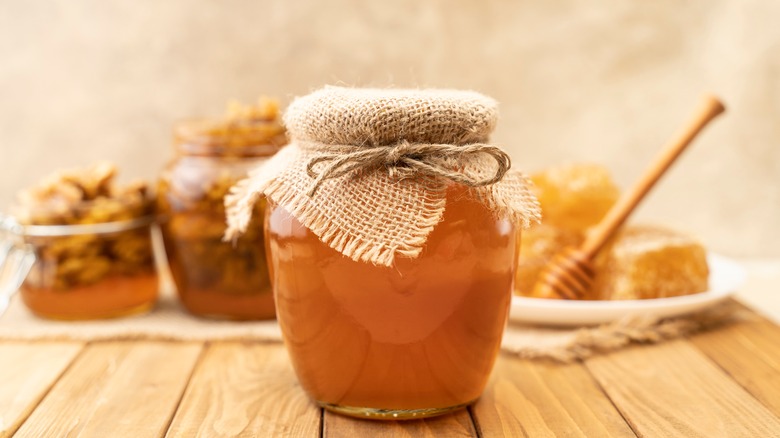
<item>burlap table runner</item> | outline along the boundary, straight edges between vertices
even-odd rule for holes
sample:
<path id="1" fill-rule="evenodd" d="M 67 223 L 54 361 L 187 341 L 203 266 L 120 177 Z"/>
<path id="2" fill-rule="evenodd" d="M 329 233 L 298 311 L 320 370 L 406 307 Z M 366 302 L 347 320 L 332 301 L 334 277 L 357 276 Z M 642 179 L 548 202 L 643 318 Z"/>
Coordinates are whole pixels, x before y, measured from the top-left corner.
<path id="1" fill-rule="evenodd" d="M 157 340 L 190 341 L 245 340 L 281 342 L 281 335 L 278 324 L 274 321 L 246 322 L 219 321 L 198 318 L 188 314 L 171 294 L 164 294 L 151 312 L 141 315 L 117 319 L 86 321 L 55 321 L 38 318 L 28 311 L 19 297 L 15 297 L 4 315 L 0 319 L 0 340 L 66 340 L 89 341 L 118 340 Z"/>
<path id="2" fill-rule="evenodd" d="M 218 341 L 281 342 L 281 334 L 277 321 L 247 322 L 215 321 L 198 318 L 188 315 L 181 307 L 171 293 L 164 293 L 156 308 L 148 314 L 119 319 L 81 322 L 64 322 L 39 319 L 30 313 L 17 296 L 0 319 L 0 340 L 62 340 L 85 341 L 131 340 Z M 530 359 L 548 359 L 564 362 L 569 362 L 588 357 L 594 354 L 616 350 L 637 343 L 653 343 L 685 336 L 729 321 L 740 316 L 739 308 L 730 301 L 703 312 L 682 317 L 660 320 L 645 316 L 629 316 L 619 321 L 601 326 L 575 329 L 567 328 L 555 328 L 509 324 L 502 345 L 503 353 Z"/>

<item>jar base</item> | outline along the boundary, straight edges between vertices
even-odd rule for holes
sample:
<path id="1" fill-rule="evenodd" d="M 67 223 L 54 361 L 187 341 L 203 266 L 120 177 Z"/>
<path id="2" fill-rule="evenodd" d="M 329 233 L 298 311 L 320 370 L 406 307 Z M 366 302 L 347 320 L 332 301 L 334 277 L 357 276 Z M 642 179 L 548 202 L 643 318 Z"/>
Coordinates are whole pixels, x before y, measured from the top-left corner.
<path id="1" fill-rule="evenodd" d="M 276 315 L 264 316 L 248 316 L 219 313 L 206 313 L 196 312 L 186 309 L 189 314 L 195 317 L 200 318 L 205 320 L 218 321 L 243 322 L 248 322 L 271 321 L 276 319 Z"/>
<path id="2" fill-rule="evenodd" d="M 112 319 L 139 315 L 147 313 L 152 310 L 155 305 L 155 302 L 151 302 L 128 308 L 99 314 L 83 315 L 68 315 L 43 313 L 33 310 L 31 312 L 38 317 L 51 320 L 68 321 L 76 321 L 99 320 Z"/>
<path id="3" fill-rule="evenodd" d="M 183 289 L 177 284 L 177 291 L 180 304 L 190 314 L 196 317 L 209 320 L 230 321 L 259 321 L 276 319 L 275 309 L 272 292 L 268 289 L 266 292 L 249 294 L 232 294 L 215 289 Z"/>
<path id="4" fill-rule="evenodd" d="M 408 409 L 409 410 L 401 409 L 397 410 L 391 409 L 382 409 L 359 407 L 345 406 L 317 401 L 318 405 L 327 410 L 335 413 L 355 418 L 359 418 L 373 420 L 385 420 L 389 421 L 398 420 L 414 420 L 439 416 L 447 414 L 463 409 L 477 401 L 473 400 L 466 403 L 442 408 Z"/>

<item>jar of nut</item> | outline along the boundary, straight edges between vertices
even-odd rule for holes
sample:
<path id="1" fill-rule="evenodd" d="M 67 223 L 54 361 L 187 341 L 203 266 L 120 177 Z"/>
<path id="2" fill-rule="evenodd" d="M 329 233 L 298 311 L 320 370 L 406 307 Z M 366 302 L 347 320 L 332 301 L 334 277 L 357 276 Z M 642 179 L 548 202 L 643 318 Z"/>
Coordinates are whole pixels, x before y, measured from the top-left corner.
<path id="1" fill-rule="evenodd" d="M 174 144 L 177 156 L 162 173 L 158 188 L 158 205 L 161 216 L 161 229 L 169 265 L 181 302 L 188 311 L 199 316 L 234 320 L 268 319 L 275 317 L 273 297 L 270 287 L 263 240 L 263 200 L 257 204 L 253 222 L 248 227 L 249 231 L 234 242 L 224 242 L 225 222 L 224 197 L 232 185 L 247 175 L 248 171 L 277 152 L 287 142 L 286 133 L 278 118 L 278 103 L 273 100 L 262 98 L 253 107 L 231 102 L 223 119 L 185 121 L 174 128 Z"/>
<path id="2" fill-rule="evenodd" d="M 154 203 L 149 194 L 145 183 L 139 182 L 120 187 L 113 183 L 116 167 L 108 163 L 101 163 L 86 169 L 58 172 L 19 194 L 17 203 L 12 207 L 13 225 L 5 231 L 14 233 L 35 254 L 35 260 L 20 289 L 23 301 L 34 314 L 45 318 L 75 320 L 117 317 L 147 311 L 155 304 L 158 293 L 158 282 L 154 264 L 151 236 L 151 226 L 156 221 L 153 213 Z"/>

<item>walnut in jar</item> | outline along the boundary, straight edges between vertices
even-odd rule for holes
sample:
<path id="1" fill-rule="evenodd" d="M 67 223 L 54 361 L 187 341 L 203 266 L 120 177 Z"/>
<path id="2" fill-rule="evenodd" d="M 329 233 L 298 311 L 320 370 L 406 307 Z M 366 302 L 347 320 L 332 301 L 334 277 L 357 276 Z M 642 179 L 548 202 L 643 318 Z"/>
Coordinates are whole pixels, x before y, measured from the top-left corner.
<path id="1" fill-rule="evenodd" d="M 221 240 L 226 229 L 224 199 L 231 186 L 247 176 L 248 172 L 272 155 L 286 143 L 286 135 L 279 119 L 278 105 L 275 100 L 261 98 L 256 105 L 230 104 L 224 118 L 182 122 L 174 128 L 174 145 L 178 156 L 162 172 L 158 187 L 158 206 L 161 216 L 161 229 L 169 265 L 181 302 L 188 311 L 199 316 L 233 319 L 258 319 L 273 318 L 275 314 L 272 292 L 270 288 L 264 248 L 262 219 L 255 220 L 250 226 L 250 232 L 233 243 Z M 257 206 L 257 218 L 263 218 L 264 201 Z"/>

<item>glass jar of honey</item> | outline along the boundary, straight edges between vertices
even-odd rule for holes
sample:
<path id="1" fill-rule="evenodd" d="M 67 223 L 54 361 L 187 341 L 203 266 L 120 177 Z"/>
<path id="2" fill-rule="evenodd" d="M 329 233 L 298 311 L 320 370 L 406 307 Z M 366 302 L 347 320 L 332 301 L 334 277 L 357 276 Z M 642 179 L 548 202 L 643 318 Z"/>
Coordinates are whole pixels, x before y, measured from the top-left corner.
<path id="1" fill-rule="evenodd" d="M 268 211 L 267 228 L 271 274 L 276 294 L 278 316 L 289 353 L 302 387 L 323 406 L 338 412 L 361 417 L 414 418 L 435 415 L 463 407 L 476 400 L 483 390 L 498 352 L 508 313 L 516 258 L 515 227 L 510 220 L 497 218 L 484 206 L 464 195 L 465 187 L 452 185 L 448 191 L 444 216 L 429 236 L 421 255 L 413 259 L 398 259 L 392 268 L 349 259 L 321 241 L 282 207 L 272 206 Z"/>
<path id="2" fill-rule="evenodd" d="M 238 185 L 228 201 L 228 236 L 239 235 L 253 215 L 252 202 L 260 194 L 267 196 L 266 244 L 279 324 L 300 385 L 320 406 L 338 413 L 368 419 L 409 419 L 435 416 L 466 407 L 481 395 L 496 358 L 507 319 L 517 258 L 517 228 L 538 217 L 538 205 L 521 174 L 509 171 L 510 163 L 505 151 L 485 143 L 497 117 L 496 102 L 477 93 L 446 90 L 372 90 L 329 87 L 293 101 L 284 117 L 292 143 L 252 173 L 250 180 Z"/>
<path id="3" fill-rule="evenodd" d="M 21 297 L 25 305 L 36 315 L 49 319 L 76 320 L 111 318 L 145 312 L 152 308 L 158 297 L 158 280 L 154 260 L 151 230 L 155 221 L 153 200 L 148 196 L 145 183 L 136 183 L 118 189 L 111 182 L 116 169 L 110 164 L 103 163 L 88 169 L 62 172 L 46 179 L 40 184 L 20 194 L 20 203 L 13 207 L 14 218 L 4 220 L 6 237 L 13 235 L 17 248 L 24 248 L 35 260 L 24 267 L 29 272 L 20 287 Z"/>
<path id="4" fill-rule="evenodd" d="M 224 242 L 225 220 L 224 197 L 232 185 L 246 176 L 248 171 L 274 154 L 286 143 L 285 131 L 278 120 L 276 103 L 262 98 L 258 106 L 232 105 L 224 119 L 185 121 L 174 128 L 174 145 L 178 156 L 163 170 L 158 187 L 158 208 L 164 245 L 170 269 L 181 303 L 192 314 L 205 317 L 238 320 L 263 319 L 273 318 L 275 314 L 273 296 L 270 287 L 264 250 L 262 220 L 265 202 L 261 200 L 254 206 L 257 219 L 252 221 L 245 234 L 233 242 Z"/>

